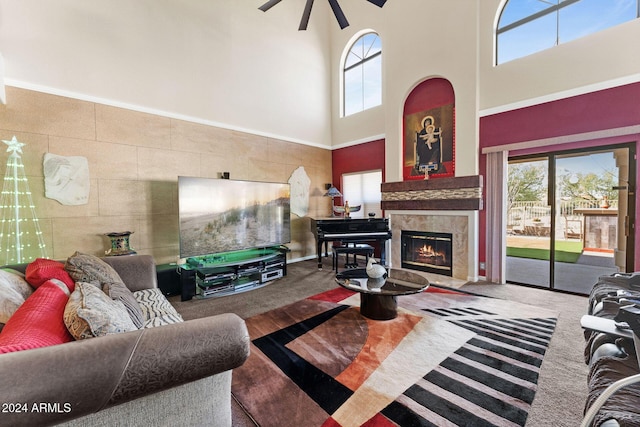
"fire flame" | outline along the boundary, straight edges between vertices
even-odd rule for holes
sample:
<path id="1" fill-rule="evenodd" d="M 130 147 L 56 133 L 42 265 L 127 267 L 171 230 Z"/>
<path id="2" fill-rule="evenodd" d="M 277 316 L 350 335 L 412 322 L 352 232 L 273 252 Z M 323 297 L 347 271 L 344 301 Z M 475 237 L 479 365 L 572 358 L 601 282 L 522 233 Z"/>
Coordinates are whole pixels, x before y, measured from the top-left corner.
<path id="1" fill-rule="evenodd" d="M 418 249 L 418 253 L 420 257 L 441 257 L 445 263 L 447 261 L 445 257 L 446 256 L 445 252 L 441 251 L 437 251 L 430 245 L 426 245 L 426 244 L 422 247 Z"/>

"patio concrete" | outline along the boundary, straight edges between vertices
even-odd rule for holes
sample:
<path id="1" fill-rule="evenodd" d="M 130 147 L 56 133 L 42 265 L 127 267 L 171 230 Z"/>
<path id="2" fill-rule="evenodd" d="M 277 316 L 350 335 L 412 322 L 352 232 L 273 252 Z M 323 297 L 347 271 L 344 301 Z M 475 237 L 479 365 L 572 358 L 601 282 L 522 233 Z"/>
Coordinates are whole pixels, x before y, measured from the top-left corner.
<path id="1" fill-rule="evenodd" d="M 620 271 L 614 264 L 612 256 L 602 256 L 595 254 L 587 254 L 583 253 L 576 263 L 555 263 L 555 289 L 584 294 L 588 294 L 600 276 L 613 274 Z M 506 273 L 507 281 L 543 287 L 549 287 L 549 261 L 512 257 L 507 257 Z"/>
<path id="2" fill-rule="evenodd" d="M 592 287 L 600 276 L 613 274 L 620 271 L 614 264 L 613 251 L 601 251 L 597 252 L 583 251 L 576 263 L 556 263 L 555 270 L 555 289 L 579 293 L 588 294 Z M 518 283 L 543 287 L 549 287 L 549 261 L 514 257 L 507 257 L 507 272 L 506 276 L 508 282 Z M 550 245 L 550 237 L 526 236 L 507 236 L 507 246 L 526 248 L 549 249 Z"/>

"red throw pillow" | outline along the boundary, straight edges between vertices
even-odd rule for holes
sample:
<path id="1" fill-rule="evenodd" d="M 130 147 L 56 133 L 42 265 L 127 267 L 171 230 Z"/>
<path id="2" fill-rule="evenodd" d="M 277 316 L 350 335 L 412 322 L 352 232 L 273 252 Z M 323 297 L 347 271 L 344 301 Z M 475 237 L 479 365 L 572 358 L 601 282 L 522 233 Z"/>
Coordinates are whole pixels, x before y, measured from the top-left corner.
<path id="1" fill-rule="evenodd" d="M 65 307 L 69 298 L 69 293 L 63 290 L 65 284 L 54 280 L 49 280 L 36 289 L 9 319 L 0 333 L 0 354 L 48 346 L 65 343 L 73 340 L 65 325 L 63 318 Z"/>
<path id="2" fill-rule="evenodd" d="M 26 267 L 25 274 L 25 280 L 35 288 L 37 288 L 50 279 L 57 279 L 65 283 L 69 289 L 70 292 L 73 292 L 75 288 L 75 283 L 67 271 L 66 271 L 62 262 L 44 258 L 37 258 Z"/>

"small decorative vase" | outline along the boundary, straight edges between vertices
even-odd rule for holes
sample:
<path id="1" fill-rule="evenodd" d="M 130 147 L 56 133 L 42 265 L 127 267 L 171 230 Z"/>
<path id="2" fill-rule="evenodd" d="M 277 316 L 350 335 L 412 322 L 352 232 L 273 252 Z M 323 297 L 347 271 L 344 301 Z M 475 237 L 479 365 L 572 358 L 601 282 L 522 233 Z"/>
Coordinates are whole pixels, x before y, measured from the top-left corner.
<path id="1" fill-rule="evenodd" d="M 124 232 L 114 232 L 104 234 L 110 238 L 111 248 L 105 252 L 105 256 L 113 256 L 130 255 L 138 253 L 130 247 L 130 236 L 133 232 L 126 231 Z"/>

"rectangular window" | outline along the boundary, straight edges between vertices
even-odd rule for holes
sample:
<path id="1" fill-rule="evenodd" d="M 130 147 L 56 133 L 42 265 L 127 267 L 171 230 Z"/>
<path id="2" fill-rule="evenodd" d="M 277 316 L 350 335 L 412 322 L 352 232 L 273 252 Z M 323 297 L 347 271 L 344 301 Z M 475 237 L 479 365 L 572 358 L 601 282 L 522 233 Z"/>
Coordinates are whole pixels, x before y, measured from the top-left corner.
<path id="1" fill-rule="evenodd" d="M 350 216 L 354 218 L 367 218 L 369 213 L 374 213 L 376 217 L 382 218 L 382 211 L 380 207 L 381 195 L 382 171 L 376 170 L 342 175 L 343 203 L 348 202 L 350 207 L 361 206 L 361 209 L 357 212 L 352 212 Z"/>

